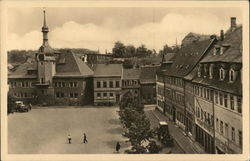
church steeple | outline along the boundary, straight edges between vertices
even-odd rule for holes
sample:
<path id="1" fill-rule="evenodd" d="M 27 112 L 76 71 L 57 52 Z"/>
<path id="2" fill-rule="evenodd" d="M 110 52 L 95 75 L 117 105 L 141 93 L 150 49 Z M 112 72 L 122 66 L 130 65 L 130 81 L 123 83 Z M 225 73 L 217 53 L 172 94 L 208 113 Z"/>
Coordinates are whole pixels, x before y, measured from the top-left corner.
<path id="1" fill-rule="evenodd" d="M 44 21 L 42 29 L 43 37 L 43 44 L 44 46 L 47 42 L 48 44 L 48 35 L 49 29 L 46 23 L 46 12 L 44 9 L 43 13 L 44 11 Z"/>

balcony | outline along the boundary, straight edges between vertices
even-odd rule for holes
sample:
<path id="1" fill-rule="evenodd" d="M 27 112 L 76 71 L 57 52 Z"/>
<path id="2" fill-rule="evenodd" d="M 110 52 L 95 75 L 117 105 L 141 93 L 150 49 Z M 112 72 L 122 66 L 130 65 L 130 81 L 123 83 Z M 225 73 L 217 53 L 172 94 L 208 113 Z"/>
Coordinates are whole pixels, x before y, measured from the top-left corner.
<path id="1" fill-rule="evenodd" d="M 43 82 L 45 81 L 41 82 L 43 81 L 38 81 L 34 84 L 37 86 L 43 87 L 46 86 L 50 86 L 50 82 L 46 81 L 48 82 Z"/>

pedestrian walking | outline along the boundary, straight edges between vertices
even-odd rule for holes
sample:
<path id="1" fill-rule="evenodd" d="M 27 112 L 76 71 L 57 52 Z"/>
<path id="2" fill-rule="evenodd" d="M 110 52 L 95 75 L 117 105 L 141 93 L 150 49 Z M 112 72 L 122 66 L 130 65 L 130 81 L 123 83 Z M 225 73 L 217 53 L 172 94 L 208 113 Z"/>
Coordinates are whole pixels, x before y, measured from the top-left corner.
<path id="1" fill-rule="evenodd" d="M 71 143 L 71 135 L 69 133 L 68 137 L 68 141 L 70 145 Z"/>
<path id="2" fill-rule="evenodd" d="M 86 134 L 84 133 L 83 143 L 88 143 Z"/>
<path id="3" fill-rule="evenodd" d="M 117 142 L 116 147 L 116 151 L 118 154 L 121 146 L 119 142 Z"/>

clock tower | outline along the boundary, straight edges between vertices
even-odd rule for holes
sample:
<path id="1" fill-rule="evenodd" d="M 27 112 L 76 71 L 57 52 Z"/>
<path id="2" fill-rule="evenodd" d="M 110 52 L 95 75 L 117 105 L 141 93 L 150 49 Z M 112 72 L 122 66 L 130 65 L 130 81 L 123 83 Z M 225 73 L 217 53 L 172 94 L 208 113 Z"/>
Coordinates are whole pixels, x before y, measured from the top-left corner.
<path id="1" fill-rule="evenodd" d="M 54 97 L 53 78 L 54 74 L 55 76 L 56 58 L 56 51 L 50 47 L 49 43 L 48 42 L 48 35 L 49 29 L 46 23 L 46 14 L 45 10 L 43 11 L 44 15 L 44 21 L 42 29 L 43 37 L 43 43 L 36 54 L 37 67 L 38 73 L 38 79 L 36 85 L 38 88 L 37 95 L 38 93 L 39 100 L 48 104 L 51 104 L 47 101 L 50 100 Z M 49 97 L 48 99 L 46 98 Z"/>

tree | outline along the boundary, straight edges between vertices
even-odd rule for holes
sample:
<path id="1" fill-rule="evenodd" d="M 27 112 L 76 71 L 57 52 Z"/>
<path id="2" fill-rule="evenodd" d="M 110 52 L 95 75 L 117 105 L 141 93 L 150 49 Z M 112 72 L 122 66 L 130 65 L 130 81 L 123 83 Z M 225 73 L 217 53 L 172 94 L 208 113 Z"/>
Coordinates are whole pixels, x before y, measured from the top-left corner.
<path id="1" fill-rule="evenodd" d="M 120 105 L 120 109 L 118 113 L 119 113 L 120 119 L 121 122 L 125 131 L 122 135 L 128 138 L 130 143 L 131 143 L 132 149 L 130 149 L 136 153 L 146 153 L 147 149 L 145 145 L 143 145 L 144 142 L 148 142 L 151 140 L 149 139 L 153 137 L 153 132 L 150 128 L 150 122 L 144 113 L 143 108 L 144 107 L 140 105 L 139 98 L 138 96 L 129 91 L 123 95 Z"/>
<path id="2" fill-rule="evenodd" d="M 147 49 L 143 43 L 142 45 L 137 48 L 136 51 L 136 56 L 139 57 L 143 57 L 147 56 L 148 52 L 147 54 Z"/>
<path id="3" fill-rule="evenodd" d="M 136 52 L 136 48 L 132 45 L 127 45 L 129 46 L 126 46 L 125 55 L 123 56 L 128 58 L 129 57 L 134 57 Z"/>
<path id="4" fill-rule="evenodd" d="M 113 57 L 117 58 L 121 58 L 124 57 L 126 48 L 125 48 L 124 44 L 119 41 L 115 42 L 115 44 L 113 50 L 112 48 Z"/>

